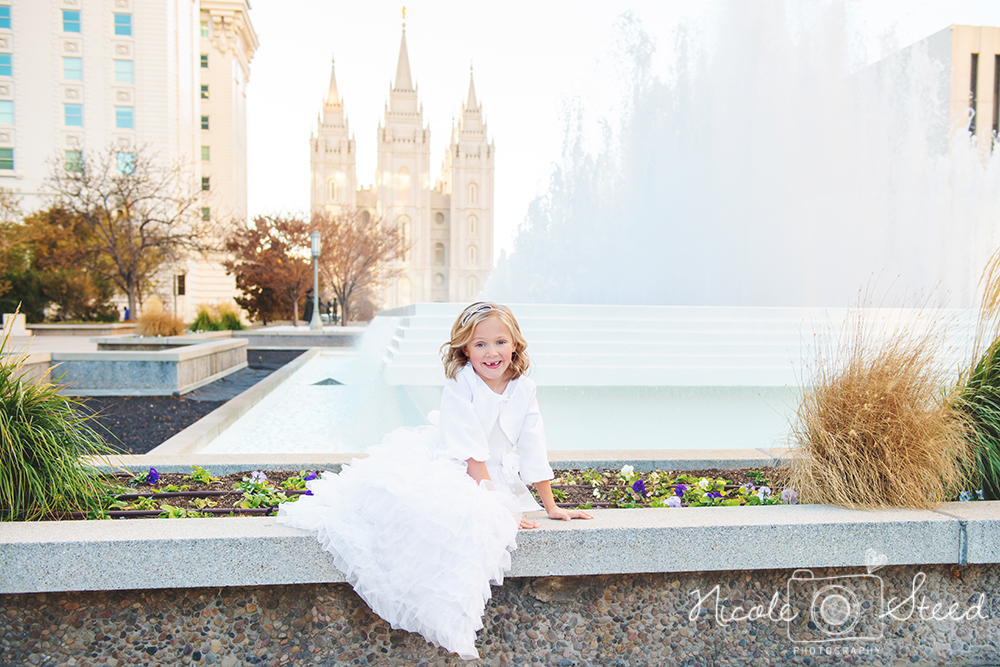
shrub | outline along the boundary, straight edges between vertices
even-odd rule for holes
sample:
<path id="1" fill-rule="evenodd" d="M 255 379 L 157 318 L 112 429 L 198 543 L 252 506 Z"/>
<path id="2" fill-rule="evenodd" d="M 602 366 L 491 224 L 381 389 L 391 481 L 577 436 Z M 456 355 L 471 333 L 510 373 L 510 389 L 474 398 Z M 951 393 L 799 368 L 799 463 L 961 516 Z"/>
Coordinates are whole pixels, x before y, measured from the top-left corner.
<path id="1" fill-rule="evenodd" d="M 955 401 L 956 408 L 967 416 L 970 427 L 969 438 L 975 449 L 976 475 L 972 485 L 977 490 L 983 490 L 985 500 L 1000 500 L 1000 339 L 995 339 L 989 346 L 973 363 L 969 372 L 964 375 L 958 384 Z"/>
<path id="2" fill-rule="evenodd" d="M 4 356 L 9 341 L 5 336 L 0 342 L 0 520 L 9 521 L 33 520 L 58 513 L 78 511 L 99 515 L 103 507 L 104 489 L 99 471 L 84 461 L 83 457 L 107 455 L 114 452 L 88 424 L 89 417 L 82 416 L 75 408 L 80 404 L 58 393 L 58 388 L 51 384 L 26 378 L 22 364 L 24 355 Z"/>
<path id="3" fill-rule="evenodd" d="M 161 301 L 155 297 L 150 297 L 146 301 L 137 322 L 138 332 L 143 336 L 172 336 L 181 334 L 185 329 L 181 319 L 165 311 Z"/>
<path id="4" fill-rule="evenodd" d="M 239 313 L 235 306 L 227 302 L 221 302 L 214 305 L 200 304 L 196 318 L 188 328 L 192 331 L 207 331 L 240 330 L 244 329 Z"/>
<path id="5" fill-rule="evenodd" d="M 204 307 L 201 307 L 198 312 L 196 317 L 189 327 L 189 330 L 194 331 L 219 331 L 219 323 L 214 320 Z"/>
<path id="6" fill-rule="evenodd" d="M 793 430 L 792 486 L 799 491 L 803 502 L 831 504 L 851 508 L 869 509 L 892 507 L 926 508 L 953 497 L 967 485 L 972 469 L 972 448 L 967 445 L 967 420 L 944 390 L 944 375 L 933 362 L 937 339 L 929 327 L 925 333 L 913 335 L 898 331 L 889 336 L 876 336 L 858 314 L 856 328 L 833 357 L 819 362 L 811 387 L 805 390 Z"/>
<path id="7" fill-rule="evenodd" d="M 983 273 L 981 282 L 985 286 L 972 356 L 968 371 L 962 374 L 957 386 L 955 405 L 967 417 L 970 425 L 969 438 L 975 450 L 976 474 L 973 484 L 975 490 L 982 490 L 984 499 L 991 500 L 1000 500 L 1000 251 L 996 251 Z"/>

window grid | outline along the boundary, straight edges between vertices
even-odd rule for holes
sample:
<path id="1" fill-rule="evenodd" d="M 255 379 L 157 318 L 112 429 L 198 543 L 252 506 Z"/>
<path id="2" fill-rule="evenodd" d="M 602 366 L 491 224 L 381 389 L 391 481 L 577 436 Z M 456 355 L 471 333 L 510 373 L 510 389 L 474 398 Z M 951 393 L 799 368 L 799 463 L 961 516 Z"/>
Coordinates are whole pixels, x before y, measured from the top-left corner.
<path id="1" fill-rule="evenodd" d="M 14 170 L 14 148 L 0 148 L 0 170 L 8 170 L 10 171 Z"/>
<path id="2" fill-rule="evenodd" d="M 14 105 L 13 101 L 6 100 L 8 101 L 0 101 L 0 124 L 14 125 Z"/>
<path id="3" fill-rule="evenodd" d="M 83 126 L 82 117 L 83 113 L 81 104 L 64 104 L 64 124 L 67 126 Z"/>
<path id="4" fill-rule="evenodd" d="M 209 116 L 205 115 L 201 115 L 201 129 L 204 130 L 209 130 Z"/>
<path id="5" fill-rule="evenodd" d="M 208 21 L 200 21 L 200 32 L 201 36 L 206 38 L 210 36 L 209 33 L 209 26 Z"/>
<path id="6" fill-rule="evenodd" d="M 201 221 L 210 221 L 210 207 L 201 207 Z"/>
<path id="7" fill-rule="evenodd" d="M 83 80 L 82 62 L 82 58 L 76 57 L 63 57 L 63 76 L 65 80 Z"/>
<path id="8" fill-rule="evenodd" d="M 201 191 L 210 191 L 210 176 L 203 176 L 201 179 Z"/>
<path id="9" fill-rule="evenodd" d="M 68 10 L 62 10 L 63 24 L 63 32 L 81 33 L 81 26 L 80 11 Z"/>
<path id="10" fill-rule="evenodd" d="M 208 68 L 208 54 L 200 54 L 200 64 L 202 68 Z"/>
<path id="11" fill-rule="evenodd" d="M 116 127 L 120 129 L 134 129 L 134 111 L 133 107 L 115 107 Z"/>
<path id="12" fill-rule="evenodd" d="M 131 20 L 132 18 L 131 14 L 122 14 L 114 13 L 114 27 L 115 35 L 128 36 L 132 36 L 132 24 Z"/>
<path id="13" fill-rule="evenodd" d="M 11 7 L 8 5 L 0 5 L 0 29 L 11 29 Z"/>
<path id="14" fill-rule="evenodd" d="M 130 60 L 114 60 L 115 76 L 115 81 L 118 83 L 134 83 L 134 63 Z"/>
<path id="15" fill-rule="evenodd" d="M 201 146 L 201 161 L 210 161 L 210 146 Z"/>
<path id="16" fill-rule="evenodd" d="M 83 172 L 83 160 L 82 151 L 78 150 L 66 150 L 64 158 L 64 167 L 66 172 Z"/>
<path id="17" fill-rule="evenodd" d="M 12 54 L 8 53 L 0 53 L 0 76 L 12 76 Z"/>
<path id="18" fill-rule="evenodd" d="M 202 86 L 201 84 L 201 99 L 209 99 L 209 87 L 207 84 L 203 84 Z"/>

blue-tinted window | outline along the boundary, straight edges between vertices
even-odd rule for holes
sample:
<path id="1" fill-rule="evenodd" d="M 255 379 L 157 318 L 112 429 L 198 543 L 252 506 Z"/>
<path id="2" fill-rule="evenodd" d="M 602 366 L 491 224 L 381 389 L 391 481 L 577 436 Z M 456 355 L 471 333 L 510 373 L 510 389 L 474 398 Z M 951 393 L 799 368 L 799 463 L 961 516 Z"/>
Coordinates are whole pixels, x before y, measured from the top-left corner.
<path id="1" fill-rule="evenodd" d="M 63 57 L 63 61 L 64 79 L 69 80 L 83 80 L 82 63 L 82 58 L 74 57 Z"/>
<path id="2" fill-rule="evenodd" d="M 64 123 L 68 126 L 83 126 L 82 109 L 82 105 L 78 104 L 64 104 Z"/>
<path id="3" fill-rule="evenodd" d="M 63 22 L 63 31 L 66 32 L 81 33 L 80 11 L 62 10 Z"/>
<path id="4" fill-rule="evenodd" d="M 132 174 L 135 169 L 135 154 L 131 152 L 119 152 L 116 154 L 117 162 L 117 169 L 119 174 Z"/>
<path id="5" fill-rule="evenodd" d="M 14 125 L 14 105 L 13 101 L 0 101 L 0 124 Z"/>
<path id="6" fill-rule="evenodd" d="M 114 16 L 114 24 L 115 34 L 117 35 L 132 36 L 132 18 L 131 14 L 116 14 Z"/>
<path id="7" fill-rule="evenodd" d="M 115 107 L 116 119 L 116 128 L 134 129 L 133 107 Z"/>
<path id="8" fill-rule="evenodd" d="M 0 5 L 0 29 L 11 29 L 11 7 L 8 5 Z"/>
<path id="9" fill-rule="evenodd" d="M 134 83 L 134 68 L 133 61 L 123 60 L 114 60 L 115 77 L 115 81 L 119 83 Z"/>
<path id="10" fill-rule="evenodd" d="M 12 76 L 12 54 L 8 53 L 0 53 L 0 76 Z"/>
<path id="11" fill-rule="evenodd" d="M 14 149 L 10 148 L 0 148 L 0 170 L 14 170 Z"/>

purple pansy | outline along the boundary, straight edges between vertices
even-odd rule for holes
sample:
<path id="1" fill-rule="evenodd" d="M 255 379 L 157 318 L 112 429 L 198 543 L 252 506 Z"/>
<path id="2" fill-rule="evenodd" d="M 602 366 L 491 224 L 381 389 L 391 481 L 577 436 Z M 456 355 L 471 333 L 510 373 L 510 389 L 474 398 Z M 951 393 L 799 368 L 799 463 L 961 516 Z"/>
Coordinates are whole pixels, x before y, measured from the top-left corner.
<path id="1" fill-rule="evenodd" d="M 159 473 L 152 466 L 147 474 L 147 481 L 150 485 L 154 485 L 159 479 Z"/>
<path id="2" fill-rule="evenodd" d="M 303 481 L 311 481 L 317 479 L 318 476 L 316 472 L 309 472 L 303 479 Z"/>
<path id="3" fill-rule="evenodd" d="M 783 501 L 788 504 L 793 505 L 798 503 L 798 496 L 797 492 L 789 488 L 785 488 L 782 492 L 781 496 Z"/>
<path id="4" fill-rule="evenodd" d="M 267 481 L 267 477 L 263 472 L 259 471 L 253 471 L 250 476 L 249 481 L 253 483 L 262 484 Z"/>
<path id="5" fill-rule="evenodd" d="M 647 498 L 647 492 L 643 480 L 639 479 L 632 485 L 632 489 L 638 494 L 640 494 L 643 498 Z"/>
<path id="6" fill-rule="evenodd" d="M 706 494 L 706 497 L 717 500 L 721 498 L 721 494 L 718 492 L 714 491 Z"/>
<path id="7" fill-rule="evenodd" d="M 674 508 L 678 508 L 681 507 L 681 500 L 677 495 L 669 497 L 666 502 L 667 506 Z"/>
<path id="8" fill-rule="evenodd" d="M 687 487 L 683 484 L 678 484 L 675 488 L 675 493 L 678 498 L 683 498 L 683 497 L 687 490 Z"/>

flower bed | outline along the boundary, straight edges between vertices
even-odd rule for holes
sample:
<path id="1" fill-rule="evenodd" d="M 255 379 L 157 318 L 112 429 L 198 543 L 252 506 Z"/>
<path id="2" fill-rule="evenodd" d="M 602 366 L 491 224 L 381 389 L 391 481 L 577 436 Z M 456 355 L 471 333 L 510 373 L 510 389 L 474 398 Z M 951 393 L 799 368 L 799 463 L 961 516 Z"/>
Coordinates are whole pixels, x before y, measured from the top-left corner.
<path id="1" fill-rule="evenodd" d="M 63 514 L 52 518 L 186 518 L 247 515 L 272 515 L 280 503 L 293 501 L 300 495 L 309 495 L 305 484 L 318 475 L 318 471 L 247 471 L 216 477 L 204 468 L 193 466 L 190 474 L 160 473 L 153 468 L 137 474 L 120 473 L 106 478 L 105 499 L 100 510 L 85 514 L 81 512 Z M 798 495 L 787 487 L 787 468 L 770 468 L 731 470 L 655 471 L 639 473 L 627 465 L 620 470 L 602 468 L 557 470 L 552 485 L 554 495 L 560 507 L 575 508 L 702 507 L 715 506 L 796 504 Z"/>

